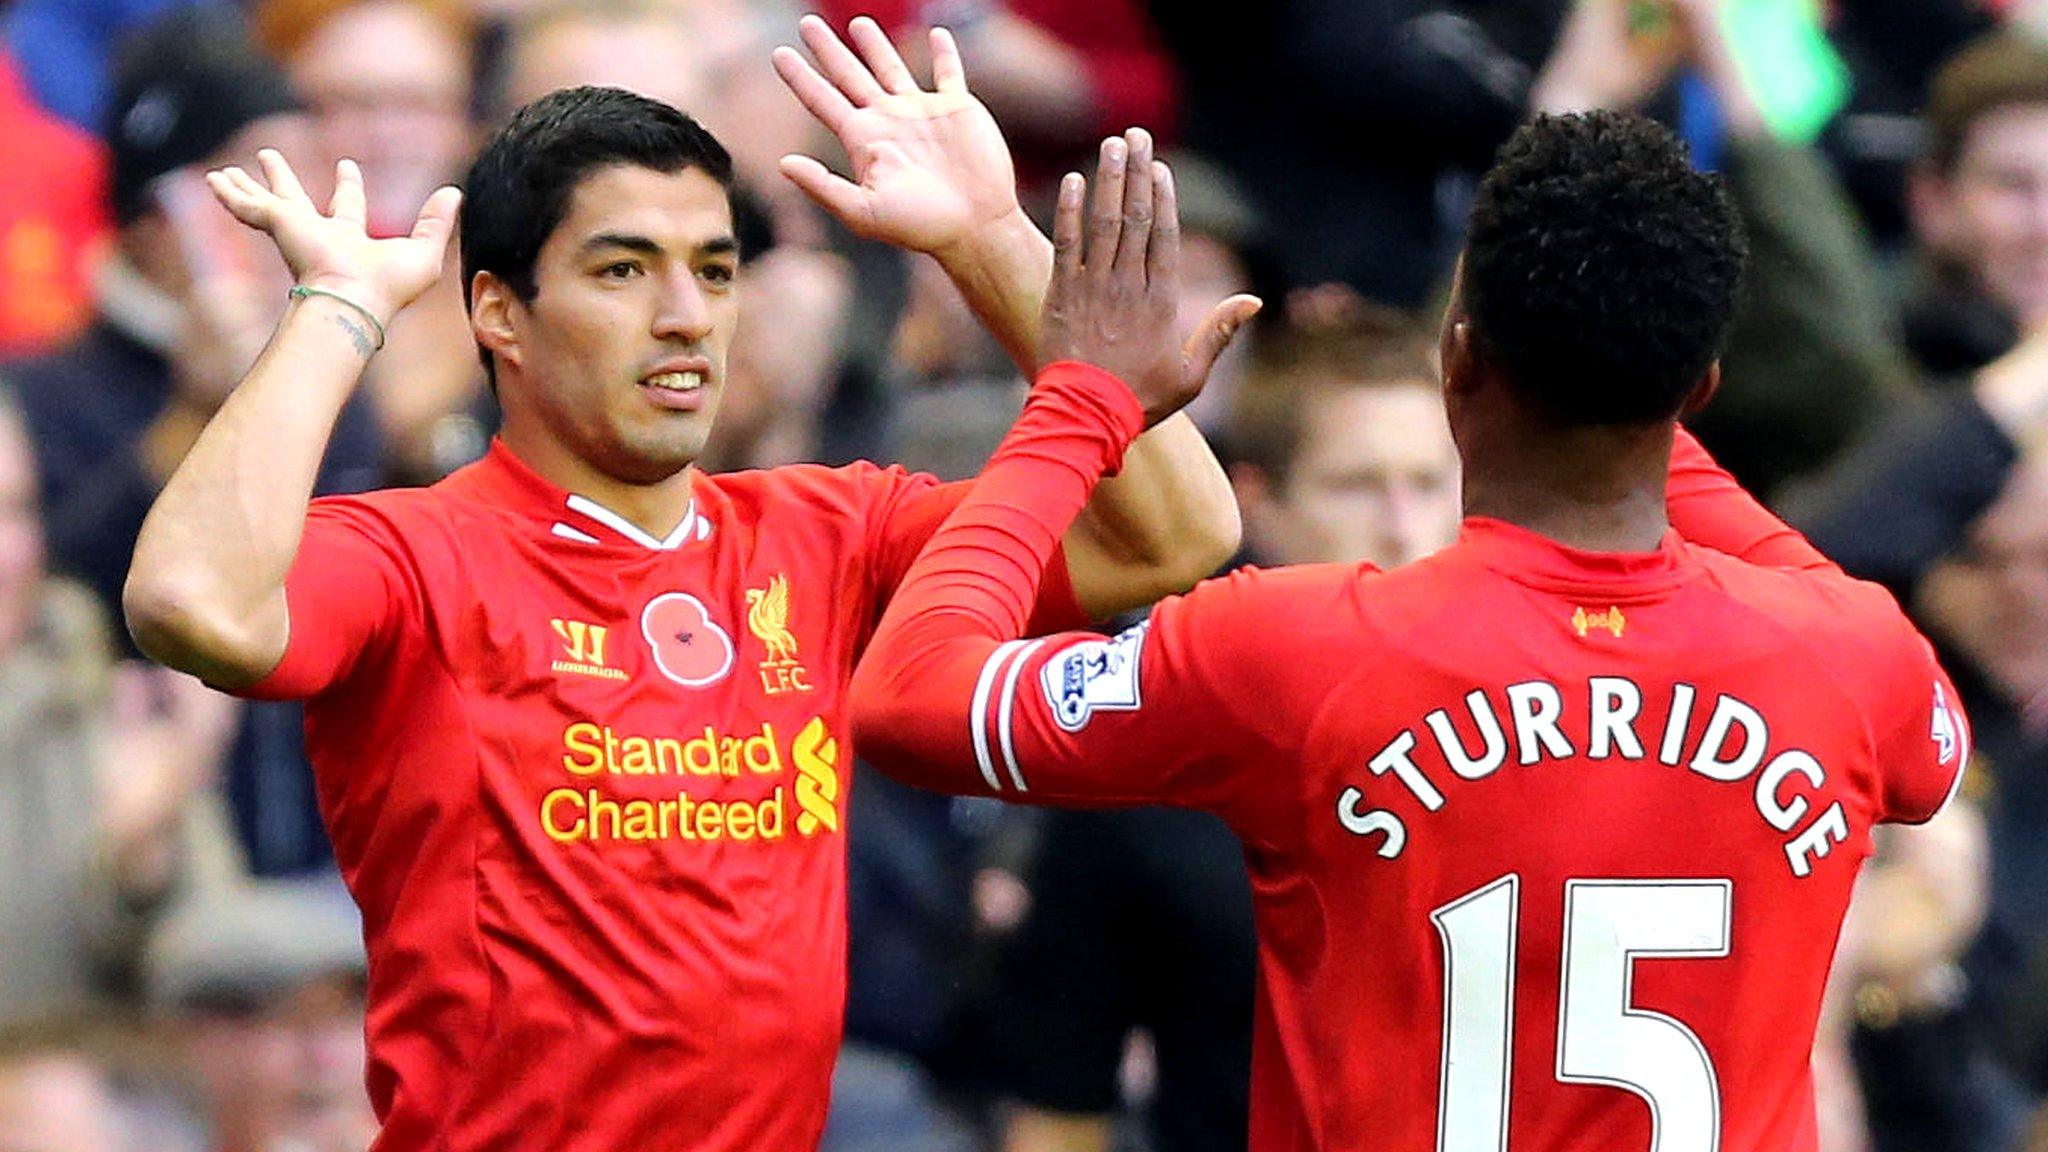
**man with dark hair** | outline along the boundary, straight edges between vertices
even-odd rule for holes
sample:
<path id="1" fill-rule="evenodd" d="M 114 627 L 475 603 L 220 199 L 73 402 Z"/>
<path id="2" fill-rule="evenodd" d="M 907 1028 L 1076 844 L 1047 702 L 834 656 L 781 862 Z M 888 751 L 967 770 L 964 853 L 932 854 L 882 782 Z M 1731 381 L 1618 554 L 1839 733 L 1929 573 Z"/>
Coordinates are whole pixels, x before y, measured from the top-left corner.
<path id="1" fill-rule="evenodd" d="M 1054 540 L 1145 417 L 1130 388 L 1097 374 L 1032 404 L 958 510 L 913 565 L 853 682 L 855 733 L 874 763 L 916 784 L 1046 803 L 1168 803 L 1218 812 L 1245 843 L 1261 949 L 1251 1092 L 1251 1148 L 1465 1152 L 1591 1147 L 1627 1152 L 1810 1152 L 1815 1146 L 1811 1050 L 1830 957 L 1873 824 L 1927 820 L 1953 791 L 1968 753 L 1968 731 L 1929 648 L 1881 589 L 1851 581 L 1712 470 L 1674 422 L 1710 396 L 1742 258 L 1742 235 L 1716 178 L 1693 171 L 1671 134 L 1640 117 L 1539 117 L 1506 146 L 1478 192 L 1472 237 L 1441 336 L 1443 391 L 1463 466 L 1465 522 L 1458 544 L 1393 572 L 1339 564 L 1244 572 L 1202 585 L 1124 635 L 1017 639 Z M 1059 277 L 1094 275 L 1099 260 L 1068 245 Z M 1126 341 L 1139 348 L 1163 334 L 1130 321 Z"/>
<path id="2" fill-rule="evenodd" d="M 213 192 L 242 222 L 269 232 L 297 278 L 289 309 L 264 355 L 208 428 L 151 513 L 127 588 L 128 623 L 151 654 L 249 696 L 307 698 L 309 747 L 342 873 L 365 913 L 371 1094 L 383 1126 L 379 1149 L 803 1149 L 817 1144 L 840 1027 L 845 967 L 843 812 L 851 763 L 843 690 L 883 603 L 964 488 L 867 464 L 705 476 L 692 466 L 717 410 L 737 311 L 736 248 L 725 150 L 675 108 L 616 89 L 561 90 L 524 107 L 482 150 L 470 178 L 462 248 L 472 330 L 494 372 L 504 425 L 487 458 L 429 488 L 307 504 L 313 460 L 392 314 L 436 279 L 458 204 L 453 188 L 433 194 L 409 237 L 369 239 L 360 171 L 343 161 L 329 213 L 320 212 L 276 153 L 262 155 L 268 187 L 238 168 L 210 174 Z M 864 60 L 815 18 L 802 26 L 823 75 L 791 49 L 777 55 L 779 73 L 855 157 L 857 183 L 791 157 L 790 177 L 861 232 L 933 253 L 1011 346 L 1031 353 L 1051 246 L 1020 212 L 1001 135 L 971 95 L 950 36 L 933 34 L 936 91 L 922 90 L 872 21 L 852 26 Z M 1162 427 L 1074 532 L 1040 609 L 1049 626 L 1121 609 L 1187 585 L 1235 545 L 1235 518 L 1219 467 L 1185 421 Z M 1245 314 L 1239 300 L 1156 374 L 1197 382 Z M 1149 137 L 1104 142 L 1103 172 L 1150 169 Z"/>

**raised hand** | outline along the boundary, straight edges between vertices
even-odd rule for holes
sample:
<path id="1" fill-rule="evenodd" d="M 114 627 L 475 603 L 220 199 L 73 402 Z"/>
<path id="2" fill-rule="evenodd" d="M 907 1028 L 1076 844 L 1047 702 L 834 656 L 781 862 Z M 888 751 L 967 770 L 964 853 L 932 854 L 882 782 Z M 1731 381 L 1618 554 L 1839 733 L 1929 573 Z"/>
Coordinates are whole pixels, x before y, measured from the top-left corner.
<path id="1" fill-rule="evenodd" d="M 1085 179 L 1069 172 L 1060 187 L 1054 230 L 1055 266 L 1046 296 L 1041 331 L 1040 364 L 1072 359 L 1094 364 L 1122 379 L 1138 398 L 1151 425 L 1176 412 L 1199 394 L 1215 361 L 1239 329 L 1261 307 L 1258 298 L 1239 294 L 1223 301 L 1184 343 L 1174 328 L 1179 289 L 1180 234 L 1175 186 L 1168 166 L 1152 158 L 1150 135 L 1136 130 L 1103 142 L 1091 204 Z"/>
<path id="2" fill-rule="evenodd" d="M 799 31 L 817 66 L 791 47 L 778 47 L 772 57 L 777 73 L 809 112 L 839 139 L 852 163 L 852 179 L 841 178 L 811 156 L 791 155 L 780 161 L 783 174 L 858 235 L 934 255 L 968 239 L 975 231 L 1020 213 L 1011 156 L 992 115 L 969 91 L 957 45 L 950 33 L 939 27 L 929 32 L 934 89 L 923 89 L 879 25 L 867 17 L 856 18 L 848 29 L 859 56 L 818 16 L 806 16 Z"/>
<path id="3" fill-rule="evenodd" d="M 288 163 L 276 150 L 264 149 L 258 153 L 267 185 L 236 166 L 209 172 L 206 182 L 218 201 L 241 222 L 270 235 L 297 282 L 338 292 L 385 322 L 437 281 L 460 204 L 460 192 L 451 186 L 439 189 L 426 201 L 409 236 L 373 240 L 366 231 L 367 202 L 360 168 L 350 159 L 337 164 L 335 189 L 325 214 L 313 203 Z"/>

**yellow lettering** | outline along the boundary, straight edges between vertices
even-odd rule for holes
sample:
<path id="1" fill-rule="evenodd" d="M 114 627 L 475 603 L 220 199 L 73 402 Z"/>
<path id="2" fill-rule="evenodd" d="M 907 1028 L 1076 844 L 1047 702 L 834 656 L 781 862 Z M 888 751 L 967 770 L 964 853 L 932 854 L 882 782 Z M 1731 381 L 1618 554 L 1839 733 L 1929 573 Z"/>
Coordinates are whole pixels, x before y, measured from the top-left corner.
<path id="1" fill-rule="evenodd" d="M 678 794 L 678 833 L 684 840 L 692 840 L 696 839 L 691 826 L 691 814 L 695 804 L 687 794 Z"/>
<path id="2" fill-rule="evenodd" d="M 590 625 L 588 629 L 589 639 L 589 649 L 588 662 L 599 667 L 606 665 L 605 649 L 608 630 L 605 626 Z"/>
<path id="3" fill-rule="evenodd" d="M 724 811 L 718 804 L 706 802 L 697 804 L 695 821 L 697 837 L 703 839 L 717 839 L 721 833 L 721 823 Z"/>
<path id="4" fill-rule="evenodd" d="M 654 740 L 654 747 L 656 759 L 656 771 L 661 774 L 680 774 L 683 770 L 684 758 L 683 745 L 680 740 L 670 737 L 661 737 Z"/>
<path id="5" fill-rule="evenodd" d="M 589 817 L 589 834 L 592 839 L 620 839 L 620 826 L 621 810 L 618 802 L 604 798 L 600 793 L 593 790 L 588 793 L 587 810 Z M 608 820 L 610 825 L 609 833 L 600 833 L 600 820 Z"/>
<path id="6" fill-rule="evenodd" d="M 763 723 L 761 734 L 746 739 L 742 744 L 746 766 L 757 774 L 776 774 L 782 771 L 775 735 L 771 724 Z"/>
<path id="7" fill-rule="evenodd" d="M 625 820 L 623 834 L 627 840 L 642 841 L 655 839 L 656 812 L 654 803 L 643 799 L 634 799 L 626 802 L 624 806 Z"/>
<path id="8" fill-rule="evenodd" d="M 640 736 L 628 736 L 623 743 L 623 767 L 626 774 L 639 775 L 651 774 L 656 770 L 651 746 L 648 738 Z"/>
<path id="9" fill-rule="evenodd" d="M 598 772 L 603 761 L 602 748 L 597 742 L 600 730 L 597 725 L 587 722 L 579 722 L 568 727 L 563 734 L 564 747 L 571 755 L 564 755 L 563 762 L 565 769 L 573 774 L 588 775 Z"/>
<path id="10" fill-rule="evenodd" d="M 812 691 L 812 686 L 807 677 L 807 669 L 801 666 L 792 669 L 790 677 L 791 684 L 794 689 L 802 691 Z"/>
<path id="11" fill-rule="evenodd" d="M 762 839 L 776 839 L 782 836 L 784 824 L 784 789 L 778 786 L 771 796 L 761 801 L 757 809 L 757 821 Z"/>
<path id="12" fill-rule="evenodd" d="M 554 815 L 556 803 L 565 801 L 581 810 L 584 798 L 573 789 L 559 788 L 551 791 L 543 798 L 541 812 L 544 830 L 551 839 L 561 843 L 570 843 L 583 837 L 586 822 L 580 814 L 576 816 L 573 822 L 565 827 L 557 824 Z"/>
<path id="13" fill-rule="evenodd" d="M 693 775 L 715 775 L 718 771 L 717 736 L 708 725 L 701 736 L 692 738 L 686 742 L 683 749 L 685 765 Z"/>
<path id="14" fill-rule="evenodd" d="M 728 806 L 725 818 L 726 830 L 732 839 L 739 841 L 751 840 L 754 836 L 756 816 L 755 810 L 745 801 L 736 801 Z"/>
<path id="15" fill-rule="evenodd" d="M 660 839 L 669 839 L 672 834 L 670 829 L 677 812 L 678 804 L 677 800 L 662 800 L 657 805 L 658 829 Z"/>

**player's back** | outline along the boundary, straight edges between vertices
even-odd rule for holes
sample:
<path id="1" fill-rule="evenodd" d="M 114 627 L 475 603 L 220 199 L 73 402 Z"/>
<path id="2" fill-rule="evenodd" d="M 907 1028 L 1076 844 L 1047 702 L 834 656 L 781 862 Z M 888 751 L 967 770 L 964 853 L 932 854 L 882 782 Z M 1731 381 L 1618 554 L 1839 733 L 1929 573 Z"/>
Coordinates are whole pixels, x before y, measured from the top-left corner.
<path id="1" fill-rule="evenodd" d="M 1292 817 L 1246 828 L 1263 950 L 1252 1147 L 1420 1152 L 1803 1152 L 1815 1146 L 1809 1054 L 1834 943 L 1874 822 L 1924 819 L 1946 798 L 1967 741 L 1926 647 L 1883 592 L 1838 575 L 1757 568 L 1673 542 L 1652 556 L 1578 554 L 1506 525 L 1475 520 L 1454 548 L 1396 573 L 1359 576 L 1333 571 L 1273 585 L 1272 594 L 1313 608 L 1253 659 L 1290 684 L 1281 698 L 1308 713 Z"/>

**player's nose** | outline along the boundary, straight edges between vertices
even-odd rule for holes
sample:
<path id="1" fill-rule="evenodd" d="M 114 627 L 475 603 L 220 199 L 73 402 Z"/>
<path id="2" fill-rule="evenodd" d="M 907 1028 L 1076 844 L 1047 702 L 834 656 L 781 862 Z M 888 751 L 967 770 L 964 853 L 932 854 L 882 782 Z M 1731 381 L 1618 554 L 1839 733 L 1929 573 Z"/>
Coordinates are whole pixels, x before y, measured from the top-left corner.
<path id="1" fill-rule="evenodd" d="M 702 285 L 692 270 L 685 269 L 664 278 L 653 322 L 653 335 L 665 339 L 679 338 L 692 341 L 702 339 L 709 334 L 712 326 L 711 313 Z"/>

